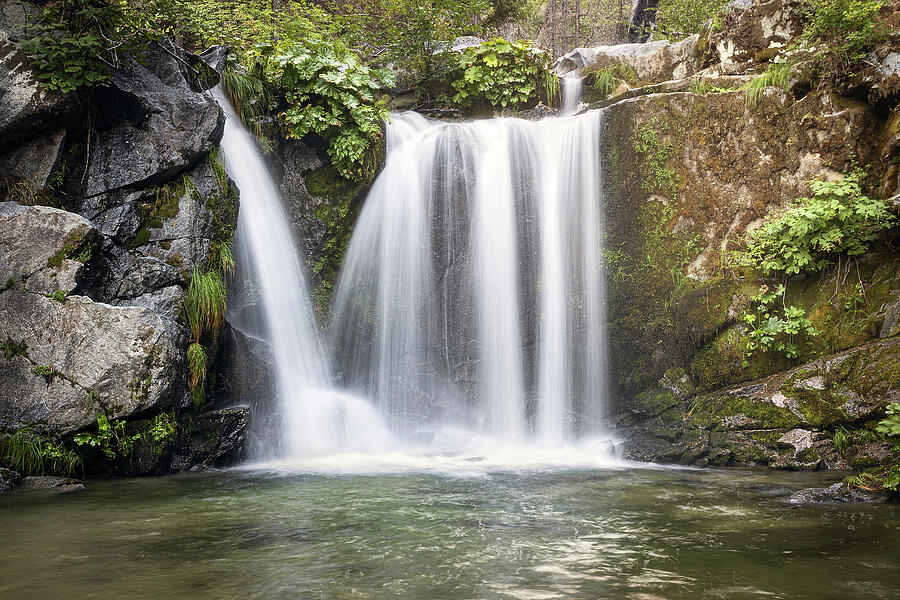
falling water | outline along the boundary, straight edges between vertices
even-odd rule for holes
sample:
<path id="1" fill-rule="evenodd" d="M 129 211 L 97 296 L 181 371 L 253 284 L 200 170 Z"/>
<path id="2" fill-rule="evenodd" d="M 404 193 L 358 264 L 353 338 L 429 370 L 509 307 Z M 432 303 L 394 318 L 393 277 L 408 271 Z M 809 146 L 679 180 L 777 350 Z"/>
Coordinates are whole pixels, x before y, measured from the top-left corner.
<path id="1" fill-rule="evenodd" d="M 331 385 L 330 368 L 318 338 L 300 256 L 295 246 L 281 203 L 280 195 L 254 139 L 242 125 L 228 101 L 217 89 L 214 95 L 226 114 L 225 130 L 221 143 L 227 172 L 242 193 L 236 237 L 239 248 L 239 266 L 258 287 L 265 335 L 273 350 L 281 408 L 281 442 L 277 451 L 270 449 L 269 455 L 306 456 L 384 448 L 390 438 L 370 402 L 336 390 Z"/>
<path id="2" fill-rule="evenodd" d="M 572 72 L 562 78 L 562 101 L 563 99 L 562 114 L 565 116 L 570 116 L 575 114 L 580 107 L 583 79 L 577 72 Z"/>
<path id="3" fill-rule="evenodd" d="M 394 115 L 388 129 L 388 154 L 385 167 L 369 194 L 354 232 L 337 292 L 332 330 L 335 365 L 345 388 L 370 396 L 402 440 L 425 440 L 447 426 L 477 431 L 506 442 L 534 441 L 555 446 L 604 431 L 606 387 L 605 299 L 600 154 L 601 111 L 592 111 L 581 116 L 530 122 L 510 118 L 461 124 L 439 124 L 412 113 Z"/>

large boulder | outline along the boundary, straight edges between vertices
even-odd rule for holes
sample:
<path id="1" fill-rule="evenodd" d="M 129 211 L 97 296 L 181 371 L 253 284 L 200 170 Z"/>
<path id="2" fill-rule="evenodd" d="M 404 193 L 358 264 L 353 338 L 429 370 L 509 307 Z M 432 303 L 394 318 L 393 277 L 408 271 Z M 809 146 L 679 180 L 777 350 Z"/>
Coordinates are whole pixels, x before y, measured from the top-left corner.
<path id="1" fill-rule="evenodd" d="M 183 371 L 185 338 L 181 329 L 147 309 L 132 307 L 115 307 L 72 295 L 65 302 L 20 290 L 8 290 L 0 294 L 0 340 L 4 340 L 4 357 L 0 362 L 0 377 L 5 382 L 0 391 L 0 429 L 16 429 L 29 425 L 49 433 L 66 435 L 95 423 L 98 414 L 106 413 L 112 419 L 171 406 L 182 398 L 184 391 L 180 375 Z"/>
<path id="2" fill-rule="evenodd" d="M 11 202 L 0 202 L 0 256 L 4 259 L 0 264 L 0 280 L 6 288 L 22 286 L 32 292 L 51 294 L 57 290 L 70 294 L 76 287 L 87 257 L 90 253 L 92 245 L 99 240 L 98 232 L 91 222 L 77 214 L 42 206 L 27 207 Z"/>
<path id="3" fill-rule="evenodd" d="M 185 62 L 174 49 L 160 44 L 150 43 L 140 58 L 125 57 L 120 67 L 112 70 L 111 86 L 98 94 L 99 109 L 104 118 L 92 138 L 84 196 L 94 196 L 126 187 L 140 188 L 169 181 L 179 173 L 199 162 L 221 138 L 224 126 L 224 114 L 210 96 L 195 91 L 196 83 L 185 75 Z"/>
<path id="4" fill-rule="evenodd" d="M 751 3 L 737 2 L 730 5 L 723 15 L 720 29 L 714 33 L 704 33 L 708 36 L 708 47 L 722 66 L 739 65 L 751 66 L 755 63 L 767 62 L 793 39 L 802 32 L 803 25 L 800 9 L 803 3 L 798 0 L 755 0 Z"/>
<path id="5" fill-rule="evenodd" d="M 634 70 L 637 80 L 643 83 L 657 83 L 674 79 L 680 79 L 692 75 L 699 66 L 695 50 L 698 36 L 693 35 L 675 44 L 665 40 L 643 43 L 622 44 L 589 48 L 577 48 L 557 60 L 554 67 L 556 74 L 562 76 L 575 72 L 579 73 L 594 72 L 617 64 L 622 64 Z"/>

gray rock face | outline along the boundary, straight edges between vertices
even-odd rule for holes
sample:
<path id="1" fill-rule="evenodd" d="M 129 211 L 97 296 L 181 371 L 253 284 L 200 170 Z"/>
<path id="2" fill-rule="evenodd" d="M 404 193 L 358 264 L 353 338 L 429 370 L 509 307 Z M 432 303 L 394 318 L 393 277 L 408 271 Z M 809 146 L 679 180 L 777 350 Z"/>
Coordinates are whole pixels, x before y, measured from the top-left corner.
<path id="1" fill-rule="evenodd" d="M 105 100 L 108 111 L 114 111 L 115 118 L 93 136 L 85 195 L 94 196 L 128 186 L 142 187 L 170 180 L 178 173 L 201 160 L 221 137 L 224 125 L 224 117 L 220 108 L 209 96 L 196 92 L 184 74 L 182 64 L 158 45 L 150 44 L 141 63 L 131 58 L 126 58 L 122 66 L 112 71 L 112 86 Z"/>
<path id="2" fill-rule="evenodd" d="M 709 42 L 722 65 L 730 65 L 768 60 L 765 54 L 767 50 L 784 48 L 791 40 L 802 32 L 802 22 L 797 10 L 802 4 L 795 0 L 766 0 L 749 4 L 745 2 L 734 2 L 725 14 L 720 32 L 710 36 Z"/>
<path id="3" fill-rule="evenodd" d="M 674 44 L 666 40 L 643 43 L 625 44 L 587 48 L 578 48 L 558 59 L 554 68 L 557 75 L 564 76 L 571 72 L 582 72 L 586 70 L 598 70 L 620 62 L 634 69 L 638 79 L 650 83 L 656 83 L 673 79 L 679 79 L 692 75 L 699 66 L 694 52 L 698 37 L 694 35 Z"/>
<path id="4" fill-rule="evenodd" d="M 33 189 L 41 189 L 47 187 L 59 162 L 66 136 L 66 129 L 60 129 L 32 141 L 0 157 L 0 173 L 24 182 Z"/>
<path id="5" fill-rule="evenodd" d="M 68 293 L 75 289 L 83 264 L 72 259 L 88 249 L 99 237 L 97 230 L 90 221 L 76 214 L 52 208 L 40 206 L 25 207 L 11 202 L 1 202 L 0 207 L 0 259 L 0 280 L 8 287 L 11 280 L 14 286 L 22 284 L 31 291 L 50 294 L 58 289 Z"/>
<path id="6" fill-rule="evenodd" d="M 113 419 L 145 411 L 170 407 L 183 393 L 182 379 L 185 339 L 182 330 L 173 323 L 145 308 L 109 306 L 78 296 L 70 297 L 64 304 L 43 296 L 16 290 L 0 293 L 0 340 L 12 341 L 20 352 L 9 359 L 0 359 L 0 377 L 5 383 L 0 389 L 0 428 L 16 429 L 29 424 L 55 434 L 70 433 L 94 423 L 98 414 L 104 411 Z"/>
<path id="7" fill-rule="evenodd" d="M 807 488 L 794 493 L 789 497 L 788 502 L 795 504 L 860 502 L 865 503 L 881 503 L 891 500 L 894 495 L 888 491 L 874 491 L 850 488 L 839 482 L 825 488 Z"/>

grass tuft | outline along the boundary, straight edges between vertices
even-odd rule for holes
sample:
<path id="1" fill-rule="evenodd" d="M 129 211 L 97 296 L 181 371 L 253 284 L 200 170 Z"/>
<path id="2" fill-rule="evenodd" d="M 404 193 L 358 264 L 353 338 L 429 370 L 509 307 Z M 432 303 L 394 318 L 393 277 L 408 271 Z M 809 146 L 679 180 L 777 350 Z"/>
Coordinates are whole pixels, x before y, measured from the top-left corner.
<path id="1" fill-rule="evenodd" d="M 226 309 L 226 292 L 225 283 L 221 272 L 216 270 L 204 272 L 195 267 L 191 279 L 184 301 L 184 311 L 195 342 L 199 342 L 203 331 L 211 332 L 215 336 L 224 321 Z"/>
<path id="2" fill-rule="evenodd" d="M 771 63 L 763 73 L 745 84 L 741 88 L 745 93 L 745 101 L 749 106 L 754 107 L 758 106 L 765 92 L 768 87 L 775 87 L 787 90 L 789 85 L 791 76 L 794 66 L 792 62 L 782 62 L 778 63 Z"/>

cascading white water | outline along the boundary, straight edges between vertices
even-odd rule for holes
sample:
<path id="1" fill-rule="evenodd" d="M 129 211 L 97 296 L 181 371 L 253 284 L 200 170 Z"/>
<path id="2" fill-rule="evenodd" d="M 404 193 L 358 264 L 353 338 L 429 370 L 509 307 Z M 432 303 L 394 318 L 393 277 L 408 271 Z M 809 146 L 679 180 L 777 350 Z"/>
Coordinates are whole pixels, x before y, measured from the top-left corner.
<path id="1" fill-rule="evenodd" d="M 354 232 L 337 292 L 332 329 L 335 363 L 345 387 L 373 398 L 396 434 L 407 440 L 423 440 L 445 425 L 479 431 L 503 442 L 535 441 L 556 446 L 604 431 L 603 409 L 606 395 L 606 347 L 600 140 L 601 112 L 593 111 L 577 117 L 548 119 L 534 122 L 506 118 L 455 125 L 432 122 L 412 113 L 394 115 L 388 127 L 388 155 L 384 170 L 373 185 Z"/>
<path id="2" fill-rule="evenodd" d="M 226 169 L 241 193 L 237 232 L 240 268 L 258 286 L 265 336 L 273 349 L 281 407 L 281 443 L 268 456 L 313 456 L 343 452 L 381 450 L 390 445 L 390 436 L 371 403 L 333 388 L 327 359 L 318 338 L 302 265 L 302 259 L 295 246 L 282 205 L 280 195 L 253 137 L 243 126 L 226 98 L 218 89 L 213 93 L 226 114 L 225 130 L 221 143 Z"/>
<path id="3" fill-rule="evenodd" d="M 570 116 L 575 114 L 579 108 L 581 103 L 583 79 L 577 72 L 572 72 L 563 77 L 561 82 L 562 94 L 562 108 L 561 112 L 563 116 Z"/>

